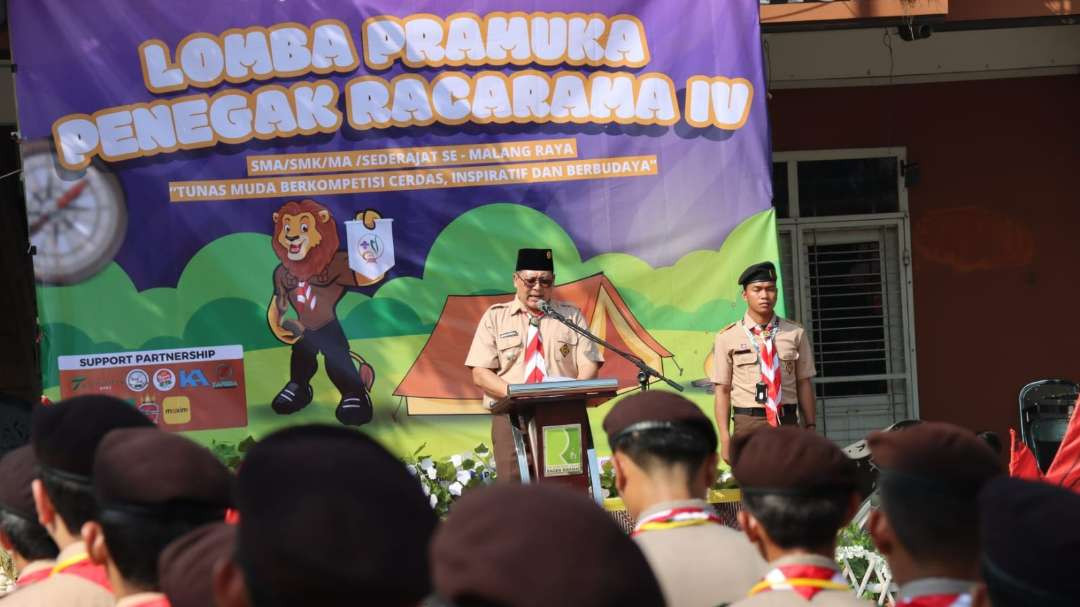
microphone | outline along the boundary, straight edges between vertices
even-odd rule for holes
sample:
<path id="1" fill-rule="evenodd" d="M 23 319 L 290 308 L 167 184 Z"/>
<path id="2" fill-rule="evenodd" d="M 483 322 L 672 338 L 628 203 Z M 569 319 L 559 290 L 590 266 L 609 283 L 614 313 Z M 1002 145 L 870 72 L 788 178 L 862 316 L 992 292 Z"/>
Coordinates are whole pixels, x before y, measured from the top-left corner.
<path id="1" fill-rule="evenodd" d="M 542 299 L 538 301 L 538 309 L 546 315 L 552 312 L 553 310 L 552 306 L 550 305 L 548 301 Z"/>

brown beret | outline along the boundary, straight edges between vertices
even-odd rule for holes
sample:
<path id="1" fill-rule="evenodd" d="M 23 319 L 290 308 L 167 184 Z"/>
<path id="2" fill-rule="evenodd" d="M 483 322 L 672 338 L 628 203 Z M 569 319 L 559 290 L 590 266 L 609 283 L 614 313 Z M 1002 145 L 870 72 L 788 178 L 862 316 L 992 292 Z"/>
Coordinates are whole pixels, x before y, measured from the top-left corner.
<path id="1" fill-rule="evenodd" d="M 93 470 L 93 484 L 95 496 L 103 515 L 109 512 L 156 516 L 191 521 L 222 519 L 225 508 L 231 505 L 232 474 L 208 449 L 182 436 L 148 428 L 123 428 L 109 432 L 101 442 L 97 450 Z"/>
<path id="2" fill-rule="evenodd" d="M 995 592 L 1007 595 L 1017 604 L 1039 605 L 1045 607 L 1076 605 L 1080 590 L 1080 576 L 1076 576 L 1076 558 L 1080 553 L 1080 495 L 1047 483 L 1026 481 L 1002 476 L 991 480 L 984 485 L 978 497 L 980 516 L 983 577 L 994 599 Z"/>
<path id="3" fill-rule="evenodd" d="M 161 554 L 158 560 L 159 581 L 162 592 L 166 595 L 172 607 L 205 607 L 214 604 L 212 583 L 213 569 L 218 562 L 231 557 L 235 546 L 236 526 L 223 523 L 213 523 L 195 529 L 170 543 Z"/>
<path id="4" fill-rule="evenodd" d="M 31 522 L 36 524 L 38 520 L 30 483 L 37 477 L 37 463 L 31 446 L 25 445 L 9 452 L 0 459 L 0 508 Z"/>
<path id="5" fill-rule="evenodd" d="M 69 481 L 89 485 L 96 450 L 100 441 L 110 431 L 117 428 L 136 427 L 154 427 L 153 422 L 129 404 L 119 399 L 104 395 L 87 395 L 67 399 L 51 405 L 38 405 L 34 407 L 31 432 L 31 442 L 43 473 L 63 478 Z"/>
<path id="6" fill-rule="evenodd" d="M 455 506 L 432 540 L 431 555 L 435 591 L 444 600 L 515 607 L 572 607 L 659 606 L 665 604 L 657 582 L 639 548 L 600 507 L 581 494 L 551 485 L 505 485 L 483 488 L 465 495 Z"/>
<path id="7" fill-rule="evenodd" d="M 619 439 L 639 431 L 656 430 L 665 430 L 687 434 L 690 441 L 697 436 L 708 450 L 715 451 L 717 444 L 716 433 L 710 420 L 693 402 L 675 393 L 661 390 L 653 390 L 635 394 L 622 400 L 615 405 L 603 421 L 603 428 L 607 434 L 609 443 L 613 449 Z"/>
<path id="8" fill-rule="evenodd" d="M 951 424 L 936 422 L 925 422 L 899 431 L 871 433 L 867 439 L 874 464 L 882 471 L 882 478 L 887 482 L 892 479 L 909 484 L 918 483 L 933 491 L 961 492 L 974 498 L 979 489 L 987 480 L 1004 473 L 1000 460 L 988 445 L 971 431 Z"/>
<path id="9" fill-rule="evenodd" d="M 834 443 L 812 431 L 790 426 L 781 426 L 774 428 L 763 428 L 735 437 L 731 447 L 732 473 L 744 491 L 795 495 L 812 494 L 824 491 L 851 491 L 857 486 L 857 466 Z"/>
<path id="10" fill-rule="evenodd" d="M 250 583 L 282 605 L 393 605 L 417 603 L 430 592 L 427 546 L 438 520 L 416 479 L 397 458 L 367 435 L 342 426 L 294 426 L 267 436 L 248 451 L 237 478 L 237 501 L 240 517 L 236 557 Z"/>

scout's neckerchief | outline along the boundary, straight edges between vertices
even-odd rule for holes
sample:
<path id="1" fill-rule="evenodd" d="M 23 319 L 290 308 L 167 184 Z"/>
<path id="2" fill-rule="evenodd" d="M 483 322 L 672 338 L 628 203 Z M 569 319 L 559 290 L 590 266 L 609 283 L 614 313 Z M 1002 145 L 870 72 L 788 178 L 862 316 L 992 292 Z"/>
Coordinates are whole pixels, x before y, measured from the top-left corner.
<path id="1" fill-rule="evenodd" d="M 17 589 L 20 589 L 48 578 L 52 572 L 52 568 L 46 567 L 38 570 L 18 577 L 15 585 Z"/>
<path id="2" fill-rule="evenodd" d="M 124 607 L 171 607 L 171 603 L 165 595 L 161 594 L 160 595 L 147 598 L 146 600 L 135 603 L 131 603 Z"/>
<path id="3" fill-rule="evenodd" d="M 67 559 L 58 563 L 52 568 L 50 575 L 67 574 L 79 577 L 95 584 L 105 589 L 111 593 L 112 589 L 104 566 L 95 564 L 90 561 L 88 554 L 84 553 Z"/>
<path id="4" fill-rule="evenodd" d="M 749 596 L 768 591 L 792 590 L 809 602 L 820 590 L 848 590 L 849 588 L 842 574 L 833 568 L 814 565 L 795 564 L 777 566 L 767 573 L 763 580 L 750 589 Z"/>
<path id="5" fill-rule="evenodd" d="M 543 346 L 540 334 L 539 317 L 526 312 L 529 316 L 529 322 L 526 339 L 525 360 L 525 383 L 531 384 L 543 382 L 546 375 L 546 366 L 543 353 Z"/>
<path id="6" fill-rule="evenodd" d="M 775 344 L 775 340 L 779 327 L 779 316 L 774 314 L 772 320 L 765 326 L 764 330 L 756 325 L 751 329 L 740 323 L 753 349 L 758 356 L 761 375 L 761 382 L 766 386 L 766 399 L 765 404 L 768 425 L 775 427 L 779 425 L 779 407 L 782 396 L 781 391 L 782 384 L 781 377 L 780 360 Z M 764 347 L 759 347 L 755 336 L 761 336 Z"/>
<path id="7" fill-rule="evenodd" d="M 904 598 L 897 602 L 898 607 L 970 607 L 972 604 L 972 596 L 968 593 L 959 593 L 957 594 L 935 594 Z"/>
<path id="8" fill-rule="evenodd" d="M 722 520 L 708 508 L 688 506 L 664 510 L 639 520 L 635 526 L 631 536 L 636 536 L 648 531 L 663 530 L 709 524 L 722 524 Z"/>

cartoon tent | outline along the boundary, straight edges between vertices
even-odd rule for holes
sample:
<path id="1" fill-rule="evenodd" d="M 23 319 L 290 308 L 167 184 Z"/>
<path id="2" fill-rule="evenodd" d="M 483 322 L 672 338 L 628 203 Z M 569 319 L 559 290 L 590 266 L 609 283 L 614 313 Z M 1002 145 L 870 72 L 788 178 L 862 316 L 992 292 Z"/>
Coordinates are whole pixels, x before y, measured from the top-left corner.
<path id="1" fill-rule="evenodd" d="M 409 415 L 466 414 L 486 414 L 487 410 L 482 406 L 482 393 L 472 382 L 471 372 L 464 364 L 475 330 L 484 312 L 493 304 L 510 300 L 514 294 L 472 296 L 449 296 L 434 330 L 407 374 L 394 391 L 394 395 L 405 398 Z M 601 273 L 555 287 L 552 299 L 566 301 L 579 307 L 588 323 L 589 330 L 618 348 L 638 356 L 654 369 L 662 370 L 662 360 L 673 355 L 642 327 L 612 283 Z M 605 363 L 599 376 L 618 378 L 620 392 L 637 387 L 637 368 L 617 355 L 604 352 Z"/>

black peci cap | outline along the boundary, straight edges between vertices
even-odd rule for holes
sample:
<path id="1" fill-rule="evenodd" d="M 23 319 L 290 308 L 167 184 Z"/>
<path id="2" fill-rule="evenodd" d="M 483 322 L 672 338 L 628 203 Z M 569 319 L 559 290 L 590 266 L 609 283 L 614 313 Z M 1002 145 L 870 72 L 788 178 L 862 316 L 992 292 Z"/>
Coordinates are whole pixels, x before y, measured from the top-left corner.
<path id="1" fill-rule="evenodd" d="M 651 390 L 627 397 L 616 404 L 604 419 L 603 428 L 608 437 L 609 444 L 613 450 L 621 439 L 636 432 L 651 431 L 666 431 L 679 433 L 686 436 L 687 440 L 699 443 L 704 450 L 715 451 L 717 447 L 717 437 L 711 421 L 693 402 L 675 393 L 661 390 Z"/>
<path id="2" fill-rule="evenodd" d="M 553 258 L 551 249 L 532 249 L 525 248 L 519 249 L 516 266 L 516 271 L 529 270 L 554 272 Z"/>

